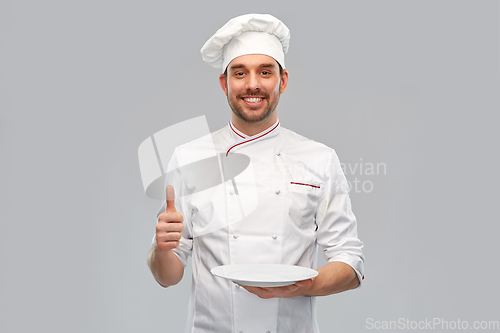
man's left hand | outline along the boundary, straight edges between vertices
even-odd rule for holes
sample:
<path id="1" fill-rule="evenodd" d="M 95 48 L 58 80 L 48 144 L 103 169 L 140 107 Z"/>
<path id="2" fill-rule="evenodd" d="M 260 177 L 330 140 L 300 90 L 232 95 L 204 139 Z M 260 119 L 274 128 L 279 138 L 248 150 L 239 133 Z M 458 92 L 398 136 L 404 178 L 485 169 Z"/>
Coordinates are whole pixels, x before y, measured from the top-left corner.
<path id="1" fill-rule="evenodd" d="M 284 298 L 289 298 L 301 295 L 303 295 L 303 291 L 313 284 L 313 279 L 306 279 L 308 280 L 299 281 L 292 285 L 285 286 L 281 287 L 261 287 L 241 286 L 244 288 L 251 293 L 252 293 L 263 299 L 267 299 L 279 297 Z"/>

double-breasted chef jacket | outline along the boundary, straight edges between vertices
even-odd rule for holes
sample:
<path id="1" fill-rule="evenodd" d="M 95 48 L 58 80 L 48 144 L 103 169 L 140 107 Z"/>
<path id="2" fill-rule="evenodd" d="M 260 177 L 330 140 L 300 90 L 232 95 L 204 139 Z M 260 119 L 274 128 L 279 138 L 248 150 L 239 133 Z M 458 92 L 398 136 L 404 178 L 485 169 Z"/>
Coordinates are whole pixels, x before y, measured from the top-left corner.
<path id="1" fill-rule="evenodd" d="M 254 263 L 290 264 L 316 269 L 316 262 L 318 245 L 322 246 L 328 262 L 339 261 L 350 265 L 356 273 L 361 285 L 363 278 L 363 244 L 357 237 L 357 223 L 351 209 L 347 183 L 338 158 L 334 150 L 324 145 L 308 139 L 282 127 L 277 123 L 255 136 L 248 136 L 239 131 L 230 123 L 225 127 L 211 134 L 212 147 L 203 140 L 196 141 L 177 147 L 169 165 L 171 170 L 211 155 L 214 149 L 221 159 L 234 153 L 243 154 L 250 158 L 250 166 L 240 175 L 213 188 L 190 195 L 176 195 L 176 209 L 184 216 L 184 227 L 180 244 L 174 251 L 184 265 L 188 263 L 188 257 L 192 255 L 192 290 L 189 305 L 186 332 L 195 333 L 319 333 L 315 317 L 316 307 L 315 297 L 305 296 L 286 298 L 262 299 L 229 280 L 213 276 L 209 270 L 220 265 Z M 173 188 L 181 186 L 178 179 L 167 179 L 165 183 L 176 184 Z M 165 199 L 158 216 L 165 210 Z"/>

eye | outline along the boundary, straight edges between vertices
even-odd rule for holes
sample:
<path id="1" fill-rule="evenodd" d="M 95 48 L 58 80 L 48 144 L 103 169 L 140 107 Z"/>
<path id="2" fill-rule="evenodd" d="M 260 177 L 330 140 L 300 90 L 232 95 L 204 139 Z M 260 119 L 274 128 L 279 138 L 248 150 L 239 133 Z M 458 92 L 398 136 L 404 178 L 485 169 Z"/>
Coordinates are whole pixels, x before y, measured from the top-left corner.
<path id="1" fill-rule="evenodd" d="M 269 75 L 272 73 L 269 71 L 262 71 L 261 74 L 265 75 Z"/>

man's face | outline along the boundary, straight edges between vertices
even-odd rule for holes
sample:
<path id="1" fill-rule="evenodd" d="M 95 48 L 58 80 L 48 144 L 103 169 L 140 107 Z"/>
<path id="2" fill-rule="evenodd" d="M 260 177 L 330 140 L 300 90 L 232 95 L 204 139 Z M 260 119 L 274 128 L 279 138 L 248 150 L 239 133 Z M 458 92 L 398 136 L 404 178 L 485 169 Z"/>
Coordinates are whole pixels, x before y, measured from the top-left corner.
<path id="1" fill-rule="evenodd" d="M 283 76 L 281 77 L 278 63 L 270 56 L 258 54 L 252 54 L 238 57 L 231 61 L 227 68 L 227 76 L 221 75 L 219 79 L 222 88 L 227 96 L 229 104 L 233 112 L 238 118 L 247 123 L 262 123 L 270 118 L 274 119 L 277 117 L 275 111 L 279 100 L 280 94 L 284 92 L 286 88 L 288 79 L 288 74 L 286 70 L 283 70 Z"/>

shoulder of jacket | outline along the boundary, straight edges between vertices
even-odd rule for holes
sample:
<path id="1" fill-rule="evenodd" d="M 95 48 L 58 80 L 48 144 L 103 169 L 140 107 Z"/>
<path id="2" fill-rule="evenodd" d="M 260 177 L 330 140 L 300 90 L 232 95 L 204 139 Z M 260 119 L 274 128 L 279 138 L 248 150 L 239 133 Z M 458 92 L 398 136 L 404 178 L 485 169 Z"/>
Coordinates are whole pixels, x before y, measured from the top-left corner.
<path id="1" fill-rule="evenodd" d="M 302 150 L 305 149 L 311 149 L 316 153 L 335 154 L 335 150 L 332 148 L 322 143 L 315 141 L 286 128 L 282 128 L 283 133 L 283 137 L 287 140 L 291 147 L 296 147 Z"/>

